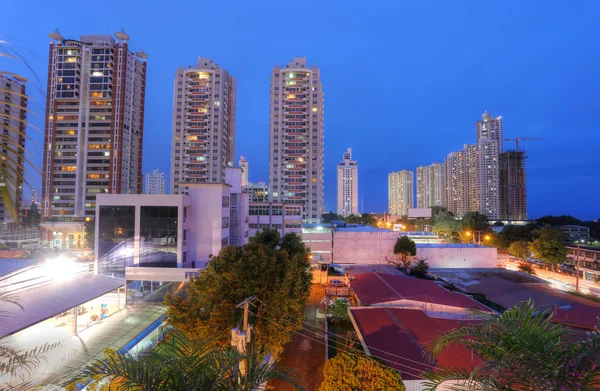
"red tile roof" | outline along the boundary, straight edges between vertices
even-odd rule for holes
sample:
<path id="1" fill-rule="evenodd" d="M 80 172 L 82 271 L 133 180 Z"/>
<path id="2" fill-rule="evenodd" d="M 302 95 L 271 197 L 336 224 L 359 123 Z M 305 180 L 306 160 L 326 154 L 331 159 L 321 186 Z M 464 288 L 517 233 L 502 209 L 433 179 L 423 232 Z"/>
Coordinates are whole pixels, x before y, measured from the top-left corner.
<path id="1" fill-rule="evenodd" d="M 384 303 L 392 301 L 404 299 L 457 307 L 489 311 L 489 308 L 470 298 L 462 294 L 448 291 L 432 281 L 425 280 L 402 276 L 388 274 L 374 273 L 357 274 L 356 279 L 349 283 L 363 306 L 364 305 Z"/>
<path id="2" fill-rule="evenodd" d="M 381 359 L 384 364 L 397 369 L 401 372 L 403 380 L 420 380 L 422 372 L 429 370 L 434 366 L 445 366 L 470 370 L 473 367 L 480 364 L 481 360 L 475 356 L 463 346 L 451 346 L 444 349 L 433 362 L 427 352 L 427 346 L 440 336 L 454 328 L 477 321 L 454 320 L 431 318 L 421 311 L 395 308 L 371 307 L 351 308 L 352 315 L 358 328 L 357 332 L 361 335 L 371 354 Z"/>

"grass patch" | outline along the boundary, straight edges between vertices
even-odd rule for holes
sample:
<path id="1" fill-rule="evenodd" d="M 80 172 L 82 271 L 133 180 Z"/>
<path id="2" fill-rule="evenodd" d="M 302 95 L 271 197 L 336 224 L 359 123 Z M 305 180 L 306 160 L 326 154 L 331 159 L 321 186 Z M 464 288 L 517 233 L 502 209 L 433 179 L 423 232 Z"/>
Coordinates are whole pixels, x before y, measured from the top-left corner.
<path id="1" fill-rule="evenodd" d="M 569 290 L 568 293 L 573 295 L 576 296 L 580 297 L 596 302 L 600 302 L 600 297 L 594 294 L 589 294 L 581 292 L 578 292 L 573 290 Z"/>

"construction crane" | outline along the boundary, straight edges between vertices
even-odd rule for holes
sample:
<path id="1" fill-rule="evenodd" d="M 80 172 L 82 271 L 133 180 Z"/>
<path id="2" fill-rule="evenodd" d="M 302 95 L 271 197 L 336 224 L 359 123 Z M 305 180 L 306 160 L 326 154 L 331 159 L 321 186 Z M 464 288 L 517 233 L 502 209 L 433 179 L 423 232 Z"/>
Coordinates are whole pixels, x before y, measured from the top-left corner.
<path id="1" fill-rule="evenodd" d="M 516 143 L 516 150 L 518 153 L 519 149 L 519 142 L 527 140 L 527 141 L 534 140 L 543 140 L 543 138 L 506 138 L 503 140 L 508 141 L 514 140 Z"/>

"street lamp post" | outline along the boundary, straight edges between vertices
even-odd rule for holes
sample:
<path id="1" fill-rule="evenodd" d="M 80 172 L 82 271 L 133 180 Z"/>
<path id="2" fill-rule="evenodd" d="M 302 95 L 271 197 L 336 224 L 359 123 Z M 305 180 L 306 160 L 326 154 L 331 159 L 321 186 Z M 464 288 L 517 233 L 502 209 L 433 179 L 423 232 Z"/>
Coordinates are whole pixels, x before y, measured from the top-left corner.
<path id="1" fill-rule="evenodd" d="M 470 231 L 466 231 L 466 235 L 470 238 L 472 234 L 473 240 L 473 244 L 481 244 L 482 242 L 482 235 L 485 233 L 482 231 L 476 231 L 472 232 Z M 489 234 L 485 234 L 483 237 L 484 242 L 485 241 L 490 240 L 490 238 L 491 238 Z M 476 236 L 478 237 L 478 241 L 476 241 Z"/>

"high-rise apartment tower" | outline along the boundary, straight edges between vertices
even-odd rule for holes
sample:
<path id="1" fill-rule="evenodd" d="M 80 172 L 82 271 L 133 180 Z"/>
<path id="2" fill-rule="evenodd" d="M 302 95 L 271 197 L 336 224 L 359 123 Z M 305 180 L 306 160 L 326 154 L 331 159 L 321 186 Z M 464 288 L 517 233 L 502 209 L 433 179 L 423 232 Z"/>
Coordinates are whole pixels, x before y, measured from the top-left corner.
<path id="1" fill-rule="evenodd" d="M 476 122 L 477 136 L 477 144 L 483 139 L 490 139 L 496 141 L 498 145 L 498 153 L 502 152 L 503 148 L 503 140 L 502 121 L 502 117 L 493 118 L 491 114 L 486 111 L 482 115 L 482 120 Z"/>
<path id="2" fill-rule="evenodd" d="M 523 151 L 507 151 L 500 154 L 499 160 L 500 192 L 500 218 L 503 220 L 527 220 L 527 214 L 526 179 L 525 163 L 526 156 Z"/>
<path id="3" fill-rule="evenodd" d="M 19 217 L 19 212 L 22 201 L 24 166 L 23 154 L 25 154 L 26 126 L 27 114 L 27 97 L 25 80 L 18 77 L 0 75 L 0 106 L 3 112 L 3 119 L 0 125 L 2 132 L 2 158 L 0 162 L 2 177 L 0 185 L 8 190 L 12 205 L 5 205 L 4 197 L 0 197 L 0 223 L 19 223 L 14 219 Z"/>
<path id="4" fill-rule="evenodd" d="M 417 207 L 420 208 L 431 208 L 435 206 L 445 206 L 445 200 L 444 164 L 434 163 L 432 165 L 417 167 L 416 172 L 416 185 Z"/>
<path id="5" fill-rule="evenodd" d="M 145 176 L 144 190 L 144 194 L 165 194 L 165 185 L 164 172 L 160 172 L 156 169 L 151 172 L 146 173 Z"/>
<path id="6" fill-rule="evenodd" d="M 134 53 L 129 50 L 129 36 L 122 31 L 115 33 L 116 39 L 109 35 L 83 35 L 77 40 L 63 38 L 57 30 L 49 35 L 52 39 L 49 49 L 48 76 L 42 184 L 42 205 L 41 242 L 52 247 L 83 248 L 83 223 L 94 216 L 96 194 L 138 194 L 142 192 L 143 178 L 142 171 L 142 150 L 147 56 L 143 51 Z"/>
<path id="7" fill-rule="evenodd" d="M 413 172 L 405 169 L 397 172 L 393 172 L 388 175 L 388 211 L 389 215 L 406 216 L 409 209 L 414 207 L 414 185 Z"/>
<path id="8" fill-rule="evenodd" d="M 345 217 L 352 214 L 358 214 L 358 162 L 353 160 L 352 159 L 352 151 L 349 147 L 345 153 L 344 151 L 342 160 L 337 167 L 337 214 Z"/>
<path id="9" fill-rule="evenodd" d="M 323 211 L 323 138 L 324 134 L 323 121 L 323 95 L 319 67 L 307 67 L 305 58 L 294 58 L 292 62 L 287 63 L 285 67 L 275 67 L 272 72 L 271 79 L 270 120 L 269 179 L 271 188 L 270 201 L 284 202 L 289 205 L 303 206 L 303 222 L 313 223 L 320 222 Z"/>
<path id="10" fill-rule="evenodd" d="M 172 129 L 171 193 L 183 193 L 187 192 L 186 183 L 225 183 L 225 169 L 234 165 L 236 117 L 236 79 L 208 58 L 198 58 L 196 67 L 177 68 L 174 84 L 174 103 Z"/>

